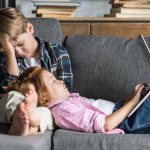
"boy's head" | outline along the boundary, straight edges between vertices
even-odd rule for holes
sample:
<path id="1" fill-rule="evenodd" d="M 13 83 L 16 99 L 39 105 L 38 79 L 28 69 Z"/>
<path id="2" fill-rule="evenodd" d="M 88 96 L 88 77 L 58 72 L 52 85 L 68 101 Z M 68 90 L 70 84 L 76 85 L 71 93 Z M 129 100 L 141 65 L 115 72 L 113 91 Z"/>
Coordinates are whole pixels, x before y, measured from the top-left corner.
<path id="1" fill-rule="evenodd" d="M 54 75 L 45 69 L 44 68 L 36 67 L 31 67 L 27 69 L 18 77 L 18 79 L 14 81 L 10 84 L 10 86 L 9 90 L 14 90 L 19 92 L 23 94 L 24 96 L 28 91 L 28 86 L 29 84 L 33 84 L 35 88 L 38 95 L 38 105 L 41 106 L 46 106 L 50 103 L 48 102 L 54 101 L 60 99 L 67 99 L 70 94 L 63 81 L 59 80 L 56 79 Z"/>
<path id="2" fill-rule="evenodd" d="M 35 45 L 35 40 L 33 36 L 34 30 L 32 25 L 25 17 L 20 11 L 15 8 L 7 7 L 9 8 L 6 8 L 0 9 L 0 49 L 2 52 L 6 52 L 3 50 L 7 49 L 7 42 L 8 40 L 15 50 L 16 56 L 21 57 L 28 57 L 26 58 L 34 57 L 35 52 L 37 47 L 37 42 Z"/>
<path id="3" fill-rule="evenodd" d="M 11 8 L 10 7 L 6 8 L 0 9 L 0 37 L 2 37 L 2 39 L 0 38 L 1 40 L 5 40 L 8 36 L 11 40 L 16 40 L 17 36 L 21 35 L 22 33 L 26 32 L 26 29 L 28 21 L 27 20 L 23 14 L 19 12 L 16 8 Z M 4 42 L 5 41 L 0 41 L 0 43 Z"/>

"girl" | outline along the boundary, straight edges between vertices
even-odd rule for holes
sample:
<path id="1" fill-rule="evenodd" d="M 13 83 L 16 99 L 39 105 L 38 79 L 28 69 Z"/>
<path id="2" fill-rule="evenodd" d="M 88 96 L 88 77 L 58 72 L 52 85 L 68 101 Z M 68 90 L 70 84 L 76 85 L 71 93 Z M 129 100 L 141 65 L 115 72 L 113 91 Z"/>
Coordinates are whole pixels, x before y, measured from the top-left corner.
<path id="1" fill-rule="evenodd" d="M 27 88 L 29 84 L 33 84 L 35 88 L 32 93 L 37 93 L 38 97 L 37 103 L 38 102 L 37 106 L 44 106 L 48 107 L 51 111 L 56 125 L 61 128 L 70 130 L 90 132 L 111 133 L 150 133 L 150 119 L 147 115 L 150 111 L 149 107 L 150 103 L 149 100 L 145 101 L 135 113 L 129 118 L 127 118 L 128 115 L 135 106 L 136 106 L 140 99 L 140 94 L 144 86 L 143 84 L 138 84 L 135 88 L 134 92 L 132 96 L 128 101 L 124 102 L 119 106 L 118 104 L 114 105 L 114 104 L 108 101 L 103 100 L 99 100 L 92 103 L 84 100 L 89 100 L 76 93 L 70 93 L 66 87 L 63 81 L 57 80 L 53 74 L 44 69 L 36 67 L 33 67 L 28 69 L 21 74 L 16 81 L 11 84 L 10 89 L 15 90 L 23 94 L 23 95 L 27 92 Z M 100 102 L 97 104 L 102 104 L 99 108 L 95 106 L 95 102 Z M 109 112 L 107 108 L 111 110 Z"/>

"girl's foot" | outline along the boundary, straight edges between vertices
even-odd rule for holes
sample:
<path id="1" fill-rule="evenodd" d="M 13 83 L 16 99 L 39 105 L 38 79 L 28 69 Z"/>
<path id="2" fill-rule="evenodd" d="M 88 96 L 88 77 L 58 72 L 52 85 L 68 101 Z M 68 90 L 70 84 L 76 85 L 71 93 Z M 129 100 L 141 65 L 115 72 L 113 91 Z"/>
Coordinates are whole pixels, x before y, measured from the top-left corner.
<path id="1" fill-rule="evenodd" d="M 39 127 L 40 123 L 40 117 L 37 111 L 35 110 L 37 110 L 38 96 L 36 91 L 34 85 L 30 84 L 28 86 L 28 93 L 26 93 L 24 103 L 25 103 L 25 107 L 28 113 L 29 118 L 29 122 L 31 123 L 29 123 L 30 127 Z"/>
<path id="2" fill-rule="evenodd" d="M 25 136 L 29 134 L 29 119 L 28 114 L 25 108 L 25 106 L 23 102 L 21 102 L 17 107 L 14 113 L 13 118 L 12 124 L 8 132 L 8 134 L 13 135 L 18 135 Z"/>

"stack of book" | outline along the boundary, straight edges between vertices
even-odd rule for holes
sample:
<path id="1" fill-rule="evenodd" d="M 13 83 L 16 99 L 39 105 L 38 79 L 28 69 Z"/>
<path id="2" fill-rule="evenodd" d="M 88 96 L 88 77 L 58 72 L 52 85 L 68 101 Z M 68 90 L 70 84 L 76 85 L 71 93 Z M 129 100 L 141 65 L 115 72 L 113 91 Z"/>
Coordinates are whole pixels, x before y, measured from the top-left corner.
<path id="1" fill-rule="evenodd" d="M 150 0 L 110 0 L 110 4 L 112 4 L 112 7 L 110 11 L 110 14 L 107 14 L 103 16 L 108 17 L 125 18 L 150 18 Z"/>
<path id="2" fill-rule="evenodd" d="M 72 17 L 74 16 L 74 12 L 77 8 L 81 6 L 81 0 L 31 0 L 29 1 L 33 2 L 34 6 L 36 6 L 36 11 L 32 11 L 35 13 L 36 13 L 36 17 L 53 18 L 65 18 Z"/>

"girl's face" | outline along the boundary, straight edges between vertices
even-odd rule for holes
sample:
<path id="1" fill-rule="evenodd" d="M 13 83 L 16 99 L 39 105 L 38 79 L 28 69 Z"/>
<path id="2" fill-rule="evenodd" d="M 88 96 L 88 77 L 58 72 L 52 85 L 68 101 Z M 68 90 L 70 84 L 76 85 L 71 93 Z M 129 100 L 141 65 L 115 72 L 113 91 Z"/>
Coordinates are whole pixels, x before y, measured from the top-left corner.
<path id="1" fill-rule="evenodd" d="M 53 74 L 45 70 L 43 71 L 42 72 L 42 77 L 44 82 L 47 89 L 48 95 L 47 95 L 50 100 L 53 101 L 60 99 L 67 99 L 69 97 L 70 93 L 66 87 L 64 83 L 65 82 L 61 80 L 57 80 Z"/>

